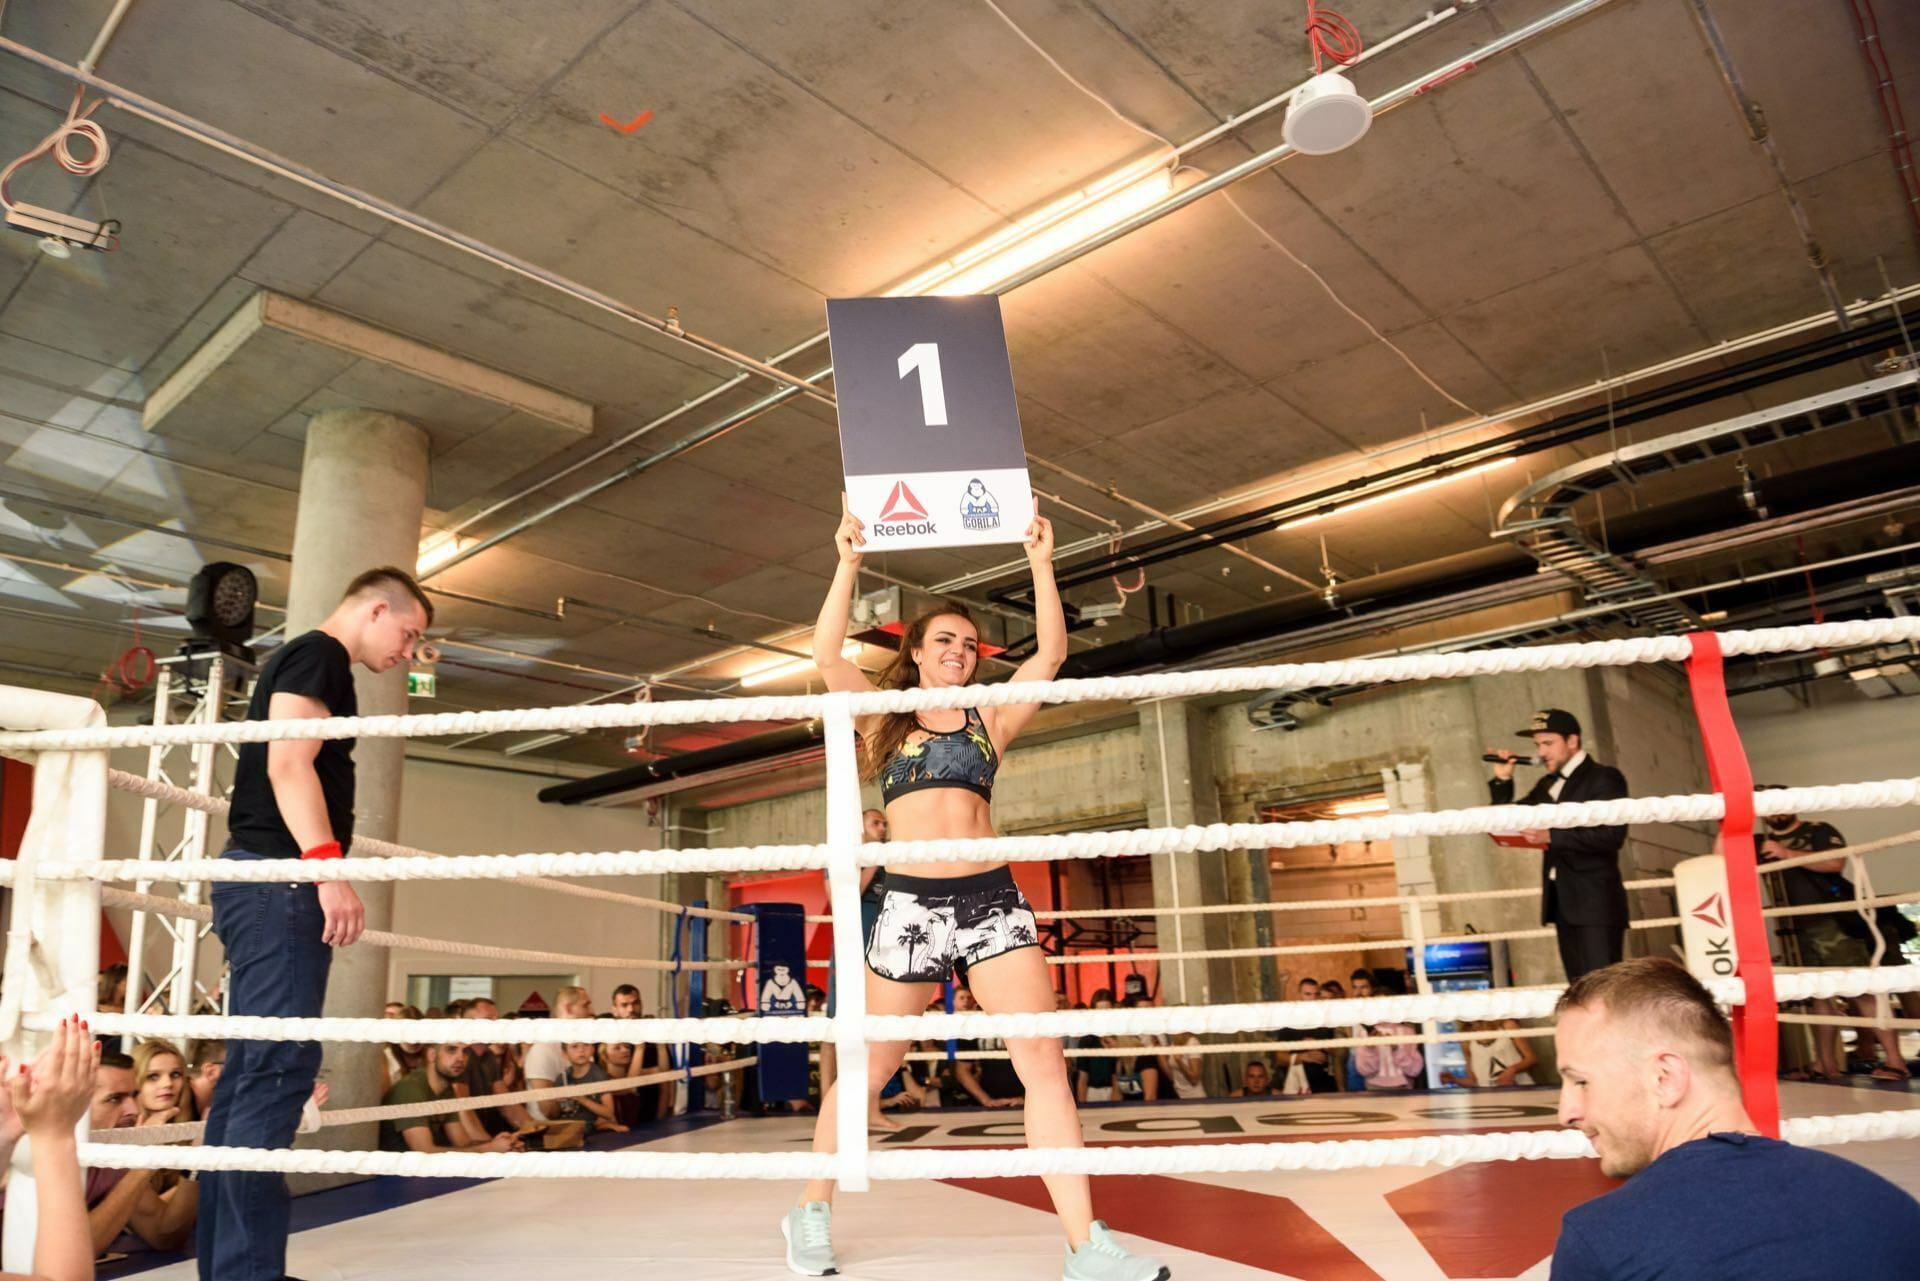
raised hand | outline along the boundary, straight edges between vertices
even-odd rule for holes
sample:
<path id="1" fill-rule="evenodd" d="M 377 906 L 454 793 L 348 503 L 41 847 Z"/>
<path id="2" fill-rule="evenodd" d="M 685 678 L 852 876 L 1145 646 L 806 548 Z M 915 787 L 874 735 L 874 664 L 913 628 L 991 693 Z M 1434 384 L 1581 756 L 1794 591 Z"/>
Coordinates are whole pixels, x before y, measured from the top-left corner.
<path id="1" fill-rule="evenodd" d="M 834 540 L 841 562 L 857 568 L 863 560 L 865 542 L 863 522 L 851 512 L 847 505 L 846 494 L 842 492 L 843 515 Z"/>
<path id="2" fill-rule="evenodd" d="M 1515 767 L 1517 760 L 1516 754 L 1505 749 L 1489 748 L 1485 754 L 1499 756 L 1502 760 L 1494 764 L 1494 777 L 1501 780 L 1510 780 L 1514 777 Z"/>
<path id="3" fill-rule="evenodd" d="M 1025 533 L 1025 550 L 1030 562 L 1037 564 L 1051 564 L 1054 550 L 1054 537 L 1052 525 L 1048 518 L 1036 514 Z"/>
<path id="4" fill-rule="evenodd" d="M 5 1082 L 11 1112 L 25 1133 L 37 1141 L 56 1135 L 70 1135 L 91 1104 L 99 1046 L 78 1016 L 70 1016 L 57 1027 L 53 1042 L 30 1067 L 7 1074 Z"/>

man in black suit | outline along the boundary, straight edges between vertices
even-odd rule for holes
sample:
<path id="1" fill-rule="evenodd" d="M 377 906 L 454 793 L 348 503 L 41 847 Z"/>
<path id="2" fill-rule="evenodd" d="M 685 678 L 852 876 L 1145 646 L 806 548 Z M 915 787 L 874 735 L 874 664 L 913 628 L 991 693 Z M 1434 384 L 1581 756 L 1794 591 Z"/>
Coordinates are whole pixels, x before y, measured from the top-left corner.
<path id="1" fill-rule="evenodd" d="M 1561 959 L 1569 981 L 1622 959 L 1630 910 L 1617 858 L 1628 829 L 1622 825 L 1529 831 L 1526 835 L 1544 846 L 1542 922 L 1555 926 Z M 1540 763 L 1549 771 L 1518 803 L 1527 805 L 1621 799 L 1629 795 L 1625 778 L 1618 769 L 1593 761 L 1583 749 L 1580 722 L 1570 713 L 1560 709 L 1543 709 L 1534 715 L 1530 728 L 1518 734 L 1534 740 Z M 1501 757 L 1488 784 L 1493 804 L 1514 803 L 1516 754 L 1496 748 L 1489 754 Z"/>

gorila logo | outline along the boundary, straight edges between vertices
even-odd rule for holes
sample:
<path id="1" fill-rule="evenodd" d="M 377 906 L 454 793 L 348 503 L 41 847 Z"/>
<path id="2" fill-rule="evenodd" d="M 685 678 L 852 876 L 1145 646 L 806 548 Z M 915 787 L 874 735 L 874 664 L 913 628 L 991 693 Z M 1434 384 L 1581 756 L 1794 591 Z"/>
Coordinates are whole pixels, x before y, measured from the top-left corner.
<path id="1" fill-rule="evenodd" d="M 976 478 L 970 480 L 960 502 L 960 510 L 965 530 L 986 530 L 997 529 L 1000 525 L 1000 506 L 997 500 L 986 488 L 980 479 Z"/>

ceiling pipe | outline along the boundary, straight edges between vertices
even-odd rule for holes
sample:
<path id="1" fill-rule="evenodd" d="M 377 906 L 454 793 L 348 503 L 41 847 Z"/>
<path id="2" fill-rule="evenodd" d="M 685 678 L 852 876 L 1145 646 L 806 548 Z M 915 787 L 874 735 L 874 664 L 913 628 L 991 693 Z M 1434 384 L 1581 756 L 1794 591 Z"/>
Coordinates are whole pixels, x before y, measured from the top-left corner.
<path id="1" fill-rule="evenodd" d="M 118 28 L 132 5 L 133 0 L 118 0 L 97 33 L 87 53 L 78 65 L 83 72 L 90 73 L 95 69 Z"/>
<path id="2" fill-rule="evenodd" d="M 1098 676 L 1173 663 L 1188 664 L 1230 647 L 1245 646 L 1233 658 L 1238 664 L 1259 661 L 1261 656 L 1246 652 L 1257 643 L 1281 640 L 1307 622 L 1315 632 L 1326 611 L 1306 608 L 1298 601 L 1266 604 L 1189 624 L 1159 629 L 1070 657 L 1059 672 L 1062 677 Z M 1892 447 L 1864 458 L 1850 458 L 1795 472 L 1791 483 L 1769 492 L 1769 502 L 1779 502 L 1783 514 L 1814 509 L 1859 492 L 1863 478 L 1905 478 L 1920 468 L 1920 443 Z M 1667 544 L 1705 528 L 1723 529 L 1742 524 L 1749 518 L 1736 493 L 1704 495 L 1666 507 L 1615 517 L 1610 524 L 1615 547 L 1630 552 L 1635 546 Z M 1390 625 L 1406 610 L 1448 600 L 1450 615 L 1474 606 L 1461 598 L 1459 581 L 1429 584 L 1370 599 L 1359 595 L 1360 582 L 1342 584 L 1351 626 L 1363 631 Z M 1466 591 L 1499 594 L 1498 603 L 1570 590 L 1570 585 L 1556 575 L 1515 571 L 1527 562 L 1516 553 L 1505 568 L 1489 569 Z M 1627 612 L 1648 600 L 1639 598 L 1563 612 L 1559 618 L 1595 620 Z M 1714 589 L 1702 587 L 1662 593 L 1653 599 L 1664 601 L 1686 599 Z M 1870 555 L 1892 554 L 1884 549 Z"/>
<path id="3" fill-rule="evenodd" d="M 1781 159 L 1763 110 L 1747 91 L 1707 0 L 1691 0 L 1692 11 L 1751 141 L 1763 152 L 1802 243 L 1809 264 L 1841 330 L 1849 328 L 1849 317 L 1826 255 L 1814 234 L 1809 215 L 1793 189 L 1792 182 Z"/>
<path id="4" fill-rule="evenodd" d="M 1490 427 L 1552 411 L 1703 363 L 1716 364 L 1742 352 L 1832 327 L 1833 315 L 1824 311 L 1676 356 L 1489 415 L 1452 423 L 1384 447 L 1367 456 L 1370 462 Z M 1351 463 L 1343 462 L 1220 494 L 1175 513 L 1188 521 L 1349 471 Z M 960 593 L 1024 569 L 1025 560 L 1011 560 L 932 585 L 941 594 Z M 1920 283 L 1890 291 L 1880 298 L 1858 302 L 1847 308 L 1850 317 L 1862 318 L 1884 308 L 1897 319 L 1901 304 L 1920 298 Z M 1097 549 L 1107 541 L 1097 535 L 1059 546 L 1057 558 Z M 1144 535 L 1162 526 L 1160 521 L 1147 521 L 1126 532 L 1129 537 Z"/>
<path id="5" fill-rule="evenodd" d="M 1122 571 L 1188 555 L 1221 542 L 1270 531 L 1289 521 L 1335 511 L 1342 505 L 1429 479 L 1450 475 L 1495 458 L 1525 456 L 1777 382 L 1801 374 L 1854 360 L 1898 330 L 1892 319 L 1840 334 L 1830 334 L 1802 345 L 1652 389 L 1615 402 L 1610 413 L 1604 406 L 1583 410 L 1310 493 L 1231 516 L 1188 532 L 1165 536 L 1116 553 L 1063 568 L 1056 579 L 1063 590 Z M 987 593 L 993 601 L 1027 609 L 1023 587 L 1010 586 Z"/>
<path id="6" fill-rule="evenodd" d="M 824 740 L 824 730 L 820 721 L 811 721 L 704 749 L 679 754 L 657 761 L 633 765 L 587 778 L 547 787 L 538 793 L 539 801 L 560 804 L 581 804 L 645 786 L 787 754 L 820 745 Z"/>
<path id="7" fill-rule="evenodd" d="M 1162 523 L 1187 531 L 1195 529 L 1191 524 L 1122 493 L 1113 485 L 1104 485 L 1047 459 L 1028 453 L 1029 461 L 1066 479 L 1144 514 Z M 1222 543 L 1222 549 L 1276 576 L 1306 588 L 1310 593 L 1318 595 L 1321 589 L 1319 585 L 1234 544 Z"/>
<path id="8" fill-rule="evenodd" d="M 832 404 L 832 400 L 793 375 L 682 327 L 676 315 L 659 318 L 592 288 L 376 196 L 327 177 L 307 167 L 76 66 L 72 66 L 12 39 L 0 37 L 0 50 L 105 93 L 112 106 L 284 178 L 472 256 L 772 382 Z"/>

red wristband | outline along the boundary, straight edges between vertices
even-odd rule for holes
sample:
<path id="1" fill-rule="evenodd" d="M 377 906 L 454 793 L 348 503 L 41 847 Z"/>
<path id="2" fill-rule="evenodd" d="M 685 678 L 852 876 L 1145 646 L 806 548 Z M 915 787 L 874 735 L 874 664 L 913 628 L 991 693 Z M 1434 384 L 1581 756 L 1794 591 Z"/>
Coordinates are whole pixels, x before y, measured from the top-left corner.
<path id="1" fill-rule="evenodd" d="M 329 841 L 303 851 L 300 857 L 304 860 L 316 860 L 337 859 L 343 857 L 343 849 L 338 841 Z"/>

